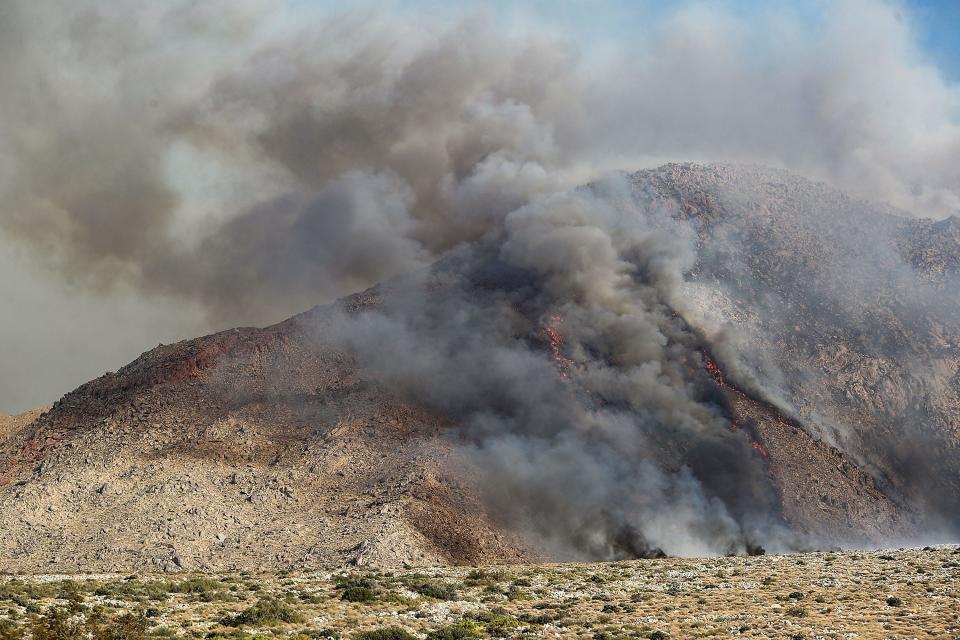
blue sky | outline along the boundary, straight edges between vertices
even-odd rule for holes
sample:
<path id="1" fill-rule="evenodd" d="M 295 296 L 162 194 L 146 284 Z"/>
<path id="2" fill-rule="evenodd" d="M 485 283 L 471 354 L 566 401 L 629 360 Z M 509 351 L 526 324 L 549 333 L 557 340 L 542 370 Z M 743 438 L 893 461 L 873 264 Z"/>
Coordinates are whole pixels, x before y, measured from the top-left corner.
<path id="1" fill-rule="evenodd" d="M 916 25 L 920 43 L 924 50 L 937 64 L 943 71 L 946 76 L 955 81 L 960 81 L 960 0 L 910 0 L 906 5 Z"/>
<path id="2" fill-rule="evenodd" d="M 597 44 L 641 37 L 663 17 L 679 7 L 696 4 L 718 7 L 744 17 L 773 8 L 785 8 L 815 24 L 829 0 L 650 0 L 394 0 L 387 5 L 439 15 L 467 10 L 492 10 L 504 19 L 505 24 L 512 25 L 535 22 L 569 34 L 582 43 Z M 905 17 L 913 26 L 919 46 L 926 57 L 940 68 L 946 78 L 960 82 L 960 0 L 889 0 L 890 4 L 902 7 Z M 344 7 L 344 3 L 333 0 L 291 0 L 295 5 L 334 8 Z"/>

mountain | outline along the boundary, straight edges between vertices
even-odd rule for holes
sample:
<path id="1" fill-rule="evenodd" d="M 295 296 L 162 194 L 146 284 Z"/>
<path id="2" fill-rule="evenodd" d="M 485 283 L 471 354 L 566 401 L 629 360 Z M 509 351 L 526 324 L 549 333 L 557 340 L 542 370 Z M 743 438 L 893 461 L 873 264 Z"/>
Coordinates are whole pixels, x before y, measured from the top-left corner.
<path id="1" fill-rule="evenodd" d="M 643 424 L 643 444 L 633 456 L 658 472 L 592 481 L 603 469 L 563 467 L 563 448 L 550 449 L 555 476 L 509 457 L 541 443 L 567 441 L 570 431 L 489 433 L 505 424 L 536 423 L 506 396 L 517 394 L 532 406 L 557 402 L 556 422 L 577 407 L 575 426 L 601 415 L 606 421 L 577 434 L 580 449 L 601 437 L 660 397 L 630 403 L 591 388 L 591 376 L 609 381 L 634 356 L 576 341 L 577 308 L 543 299 L 551 284 L 482 247 L 455 250 L 426 274 L 390 282 L 263 329 L 241 328 L 150 350 L 126 367 L 85 384 L 37 416 L 0 421 L 0 517 L 8 525 L 0 549 L 6 571 L 231 570 L 306 568 L 348 563 L 388 566 L 657 555 L 662 539 L 684 538 L 674 514 L 657 525 L 651 515 L 696 504 L 723 512 L 714 522 L 736 521 L 746 537 L 736 549 L 872 544 L 957 534 L 960 509 L 960 330 L 955 283 L 960 265 L 960 221 L 919 219 L 780 171 L 750 166 L 674 164 L 626 176 L 631 204 L 686 238 L 693 255 L 675 286 L 646 308 L 666 311 L 657 321 L 669 359 L 656 377 L 684 390 L 684 410 L 665 409 Z M 521 356 L 551 365 L 550 381 L 528 378 L 529 388 L 478 393 L 472 388 Z M 438 368 L 432 348 L 435 317 L 463 315 L 467 332 L 436 336 L 437 354 L 471 361 Z M 410 350 L 399 350 L 407 334 L 375 332 L 421 296 L 425 302 L 401 324 L 421 332 Z M 497 324 L 498 341 L 462 346 L 487 322 Z M 657 501 L 620 507 L 635 496 L 655 493 L 666 482 Z M 594 459 L 630 463 L 605 451 Z M 700 488 L 675 497 L 688 480 Z M 671 427 L 693 419 L 696 428 Z"/>
<path id="2" fill-rule="evenodd" d="M 697 266 L 686 283 L 684 298 L 690 303 L 689 320 L 706 328 L 728 323 L 739 335 L 735 349 L 755 380 L 761 379 L 767 396 L 779 397 L 792 407 L 799 426 L 818 441 L 832 445 L 870 475 L 885 494 L 922 521 L 921 531 L 956 531 L 960 522 L 960 311 L 957 280 L 960 269 L 960 220 L 956 216 L 940 221 L 914 218 L 886 206 L 857 201 L 827 186 L 769 169 L 752 167 L 673 165 L 633 176 L 638 189 L 675 207 L 674 214 L 695 222 L 701 247 Z M 820 486 L 835 482 L 821 477 Z"/>

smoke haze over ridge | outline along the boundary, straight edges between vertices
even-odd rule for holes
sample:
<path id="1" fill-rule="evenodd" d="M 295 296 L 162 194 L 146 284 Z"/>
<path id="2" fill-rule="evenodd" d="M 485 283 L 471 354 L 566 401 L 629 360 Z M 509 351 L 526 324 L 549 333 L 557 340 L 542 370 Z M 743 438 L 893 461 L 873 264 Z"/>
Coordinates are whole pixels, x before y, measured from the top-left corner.
<path id="1" fill-rule="evenodd" d="M 98 300 L 134 299 L 145 313 L 182 303 L 182 327 L 264 323 L 386 280 L 387 308 L 340 327 L 339 339 L 382 381 L 457 421 L 472 453 L 491 473 L 486 492 L 511 523 L 538 507 L 527 527 L 564 557 L 620 557 L 662 548 L 684 554 L 742 551 L 753 541 L 789 545 L 761 462 L 742 433 L 732 433 L 704 381 L 696 336 L 674 316 L 683 279 L 698 257 L 692 229 L 635 199 L 622 178 L 604 178 L 591 189 L 575 189 L 613 171 L 672 159 L 749 161 L 780 166 L 901 207 L 904 215 L 945 216 L 960 209 L 960 90 L 921 57 L 898 5 L 862 0 L 835 3 L 813 28 L 785 8 L 752 19 L 688 4 L 667 15 L 646 40 L 598 53 L 547 29 L 504 30 L 485 13 L 435 19 L 376 6 L 335 14 L 293 9 L 280 1 L 197 3 L 8 2 L 0 11 L 0 140 L 10 152 L 0 161 L 0 234 L 17 251 L 10 263 L 41 265 L 41 274 Z M 453 284 L 429 297 L 417 288 L 438 259 Z M 528 341 L 550 328 L 564 337 L 562 356 Z M 557 494 L 558 481 L 571 472 L 581 479 L 575 494 Z M 487 268 L 506 278 L 487 288 L 473 286 Z M 12 368 L 0 370 L 0 383 L 23 373 Z"/>
<path id="2" fill-rule="evenodd" d="M 814 26 L 780 5 L 751 18 L 686 4 L 653 22 L 641 42 L 619 42 L 599 54 L 553 30 L 501 29 L 491 14 L 431 17 L 372 4 L 353 12 L 331 14 L 264 0 L 201 3 L 83 2 L 6 2 L 0 12 L 2 83 L 0 138 L 8 152 L 0 163 L 0 228 L 3 243 L 18 247 L 8 269 L 30 273 L 29 282 L 9 282 L 6 297 L 26 315 L 4 319 L 5 334 L 27 336 L 39 325 L 25 293 L 63 279 L 74 289 L 185 321 L 193 333 L 214 326 L 266 322 L 425 264 L 458 241 L 475 237 L 534 194 L 565 190 L 608 170 L 650 165 L 665 160 L 746 160 L 781 166 L 923 215 L 940 216 L 957 210 L 960 90 L 921 57 L 904 9 L 890 3 L 853 0 L 834 4 Z M 64 390 L 61 383 L 39 393 L 1 398 L 2 404 L 23 410 Z M 78 325 L 77 333 L 101 347 L 125 326 L 115 322 L 108 338 Z M 183 300 L 186 310 L 172 314 L 160 295 Z"/>
<path id="3" fill-rule="evenodd" d="M 346 14 L 300 13 L 276 1 L 248 0 L 241 3 L 112 3 L 5 3 L 0 26 L 4 45 L 0 137 L 10 152 L 0 166 L 0 223 L 6 236 L 77 285 L 103 290 L 125 282 L 147 293 L 164 293 L 200 302 L 218 323 L 264 322 L 426 264 L 459 241 L 476 237 L 532 195 L 571 188 L 607 170 L 629 168 L 666 159 L 748 160 L 777 165 L 931 217 L 957 211 L 960 91 L 920 58 L 909 27 L 894 4 L 853 0 L 835 4 L 814 29 L 783 8 L 749 21 L 702 6 L 683 6 L 663 19 L 649 38 L 604 55 L 592 55 L 552 32 L 507 34 L 487 15 L 469 15 L 449 22 L 372 6 Z"/>

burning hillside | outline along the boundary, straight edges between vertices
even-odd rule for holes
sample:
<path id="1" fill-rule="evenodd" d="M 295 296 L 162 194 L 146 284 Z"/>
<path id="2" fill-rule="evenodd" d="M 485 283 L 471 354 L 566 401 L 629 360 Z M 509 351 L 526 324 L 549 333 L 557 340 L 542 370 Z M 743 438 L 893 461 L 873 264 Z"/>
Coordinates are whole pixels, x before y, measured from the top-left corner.
<path id="1" fill-rule="evenodd" d="M 923 476 L 907 472 L 881 435 L 897 425 L 893 413 L 870 412 L 833 363 L 816 360 L 840 348 L 847 362 L 855 349 L 869 350 L 806 276 L 840 258 L 821 246 L 815 263 L 807 257 L 809 224 L 846 224 L 857 212 L 819 185 L 753 168 L 672 166 L 533 201 L 506 216 L 501 232 L 459 247 L 434 265 L 266 329 L 240 329 L 152 350 L 127 367 L 83 386 L 4 440 L 0 516 L 14 524 L 0 551 L 23 570 L 138 566 L 222 568 L 316 566 L 337 561 L 378 564 L 509 561 L 525 558 L 594 559 L 788 550 L 827 544 L 867 544 L 915 535 L 927 523 L 943 524 L 944 511 L 917 498 Z M 838 222 L 796 220 L 795 209 L 832 201 Z M 837 294 L 873 295 L 871 281 L 837 280 Z M 914 326 L 946 327 L 936 306 L 922 320 L 914 299 Z M 926 410 L 949 424 L 952 410 L 931 395 Z M 881 355 L 905 374 L 910 363 L 888 344 Z M 960 356 L 940 343 L 924 342 L 943 360 Z M 954 470 L 943 465 L 942 487 L 958 481 Z M 893 235 L 911 224 L 890 220 Z"/>

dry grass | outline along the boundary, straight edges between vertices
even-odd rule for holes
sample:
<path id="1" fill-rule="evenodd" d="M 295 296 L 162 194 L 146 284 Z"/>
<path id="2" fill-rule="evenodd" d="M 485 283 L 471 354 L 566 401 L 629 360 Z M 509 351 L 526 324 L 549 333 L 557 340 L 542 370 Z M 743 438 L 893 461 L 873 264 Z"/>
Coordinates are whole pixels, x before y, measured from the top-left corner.
<path id="1" fill-rule="evenodd" d="M 780 556 L 653 560 L 597 564 L 567 564 L 391 571 L 361 570 L 289 575 L 9 576 L 0 577 L 0 640 L 41 637 L 55 627 L 53 637 L 153 638 L 353 638 L 369 640 L 415 637 L 441 640 L 520 637 L 612 639 L 623 638 L 855 638 L 863 640 L 891 638 L 960 638 L 960 549 L 952 546 L 907 551 L 820 553 Z"/>

